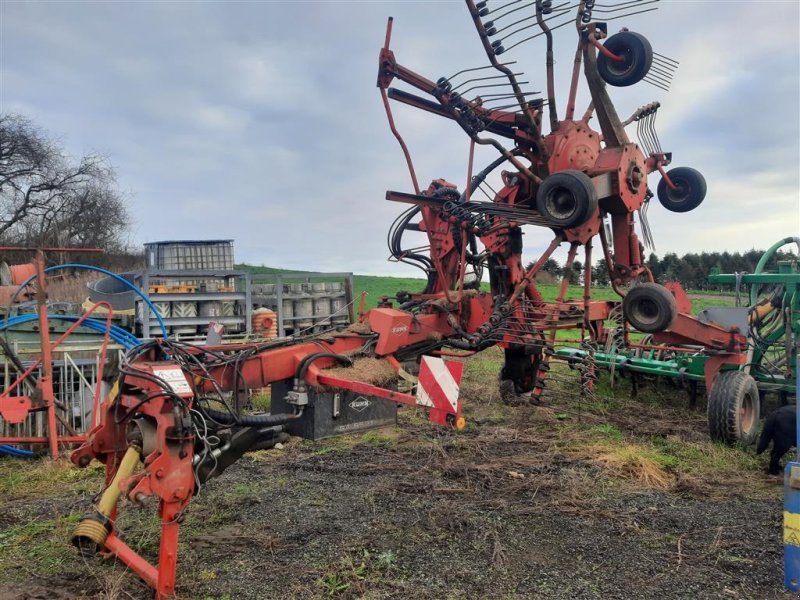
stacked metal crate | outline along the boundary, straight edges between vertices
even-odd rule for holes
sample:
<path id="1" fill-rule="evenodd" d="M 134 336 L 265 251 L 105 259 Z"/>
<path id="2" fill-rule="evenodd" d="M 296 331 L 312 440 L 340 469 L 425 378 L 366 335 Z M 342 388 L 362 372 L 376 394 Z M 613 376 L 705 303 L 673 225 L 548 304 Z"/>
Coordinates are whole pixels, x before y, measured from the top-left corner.
<path id="1" fill-rule="evenodd" d="M 248 272 L 234 270 L 233 240 L 180 240 L 145 243 L 145 252 L 147 268 L 136 276 L 137 285 L 146 292 L 161 315 L 169 333 L 189 336 L 206 333 L 210 321 L 222 324 L 227 332 L 249 332 L 251 319 L 250 281 Z M 138 302 L 137 313 L 143 337 L 159 334 L 160 330 L 154 314 L 144 306 L 144 302 Z"/>
<path id="2" fill-rule="evenodd" d="M 354 318 L 352 303 L 352 273 L 330 273 L 304 272 L 302 273 L 279 273 L 253 275 L 252 300 L 255 307 L 265 307 L 275 311 L 278 316 L 278 336 L 314 333 L 350 324 Z"/>

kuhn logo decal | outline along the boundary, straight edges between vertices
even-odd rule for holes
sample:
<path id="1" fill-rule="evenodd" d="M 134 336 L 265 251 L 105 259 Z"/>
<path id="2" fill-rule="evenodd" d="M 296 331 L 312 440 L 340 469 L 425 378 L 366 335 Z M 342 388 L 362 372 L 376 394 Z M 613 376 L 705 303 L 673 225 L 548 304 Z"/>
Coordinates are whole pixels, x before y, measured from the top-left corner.
<path id="1" fill-rule="evenodd" d="M 404 333 L 409 330 L 407 325 L 399 325 L 397 326 L 396 326 L 391 329 L 392 333 L 399 335 Z"/>
<path id="2" fill-rule="evenodd" d="M 372 405 L 373 402 L 367 398 L 363 396 L 359 396 L 353 400 L 349 403 L 349 407 L 357 412 L 362 412 Z"/>

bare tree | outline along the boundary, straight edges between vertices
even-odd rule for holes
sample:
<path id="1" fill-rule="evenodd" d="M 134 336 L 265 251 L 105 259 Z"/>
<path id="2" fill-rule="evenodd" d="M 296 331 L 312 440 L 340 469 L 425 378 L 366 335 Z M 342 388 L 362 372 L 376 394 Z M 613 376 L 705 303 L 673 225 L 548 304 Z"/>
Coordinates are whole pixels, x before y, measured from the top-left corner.
<path id="1" fill-rule="evenodd" d="M 124 199 L 117 190 L 114 172 L 104 157 L 97 155 L 85 155 L 76 163 L 67 156 L 64 151 L 43 132 L 22 116 L 2 114 L 0 118 L 0 239 L 1 243 L 41 246 L 94 246 L 117 251 L 124 245 L 124 235 L 130 223 Z"/>

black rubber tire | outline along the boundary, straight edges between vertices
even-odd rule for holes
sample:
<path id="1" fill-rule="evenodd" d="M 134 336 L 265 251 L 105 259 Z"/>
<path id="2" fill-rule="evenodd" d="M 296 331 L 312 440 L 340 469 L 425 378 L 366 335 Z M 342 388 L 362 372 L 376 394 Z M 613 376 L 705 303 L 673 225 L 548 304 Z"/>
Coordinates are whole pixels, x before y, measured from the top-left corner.
<path id="1" fill-rule="evenodd" d="M 707 409 L 710 439 L 728 444 L 751 444 L 755 441 L 759 423 L 760 411 L 759 390 L 753 377 L 742 371 L 723 371 L 718 374 L 710 390 Z"/>
<path id="2" fill-rule="evenodd" d="M 555 226 L 562 228 L 570 228 L 578 226 L 587 221 L 597 209 L 598 203 L 597 193 L 589 176 L 578 170 L 565 170 L 553 174 L 543 180 L 536 193 L 536 206 L 538 211 Z"/>
<path id="3" fill-rule="evenodd" d="M 653 53 L 651 45 L 645 37 L 637 33 L 626 31 L 611 36 L 604 42 L 604 47 L 616 55 L 624 57 L 622 62 L 611 60 L 600 52 L 597 62 L 598 71 L 601 77 L 610 85 L 617 87 L 624 87 L 636 84 L 646 76 L 650 69 L 653 59 Z"/>
<path id="4" fill-rule="evenodd" d="M 636 329 L 645 333 L 657 333 L 665 330 L 670 326 L 677 314 L 677 304 L 673 295 L 662 285 L 648 282 L 633 287 L 623 299 L 623 312 L 626 320 Z"/>
<path id="5" fill-rule="evenodd" d="M 677 167 L 667 172 L 668 176 L 677 189 L 671 189 L 663 178 L 659 182 L 657 189 L 658 200 L 668 210 L 679 213 L 691 211 L 701 204 L 707 194 L 707 186 L 704 176 L 698 171 L 689 167 Z"/>

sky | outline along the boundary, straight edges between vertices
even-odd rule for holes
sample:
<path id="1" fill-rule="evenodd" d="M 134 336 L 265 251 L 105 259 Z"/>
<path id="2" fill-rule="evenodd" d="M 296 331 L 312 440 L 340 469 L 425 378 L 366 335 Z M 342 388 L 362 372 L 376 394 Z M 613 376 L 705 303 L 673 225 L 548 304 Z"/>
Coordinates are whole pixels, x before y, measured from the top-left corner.
<path id="1" fill-rule="evenodd" d="M 176 2 L 69 1 L 45 2 L 0 0 L 0 112 L 24 114 L 52 135 L 74 156 L 97 151 L 107 156 L 116 169 L 119 186 L 129 199 L 132 245 L 167 239 L 234 239 L 236 261 L 286 268 L 404 276 L 419 273 L 406 266 L 387 262 L 386 231 L 405 206 L 384 200 L 386 190 L 413 191 L 402 154 L 391 134 L 376 84 L 378 51 L 383 46 L 387 16 L 394 16 L 392 47 L 398 62 L 431 79 L 488 63 L 463 1 Z M 691 166 L 704 173 L 709 193 L 701 206 L 688 214 L 670 213 L 654 201 L 647 214 L 658 254 L 765 248 L 784 236 L 800 234 L 800 4 L 798 0 L 747 2 L 661 0 L 658 10 L 608 22 L 612 34 L 624 26 L 647 36 L 656 52 L 680 62 L 669 93 L 643 83 L 609 90 L 621 117 L 654 100 L 661 102 L 656 124 L 663 149 L 673 153 L 673 166 Z M 394 118 L 410 149 L 421 185 L 442 177 L 463 187 L 467 174 L 468 138 L 454 122 L 397 104 Z M 527 89 L 544 90 L 544 42 L 539 38 L 504 55 L 526 74 Z M 563 115 L 576 40 L 574 27 L 556 30 L 556 96 Z M 549 229 L 528 227 L 524 239 L 525 261 L 534 260 L 553 236 Z M 475 157 L 479 169 L 498 155 L 482 147 Z M 578 96 L 578 115 L 589 102 L 585 83 Z M 651 174 L 649 184 L 655 189 L 659 176 Z M 490 8 L 508 0 L 490 0 Z"/>

